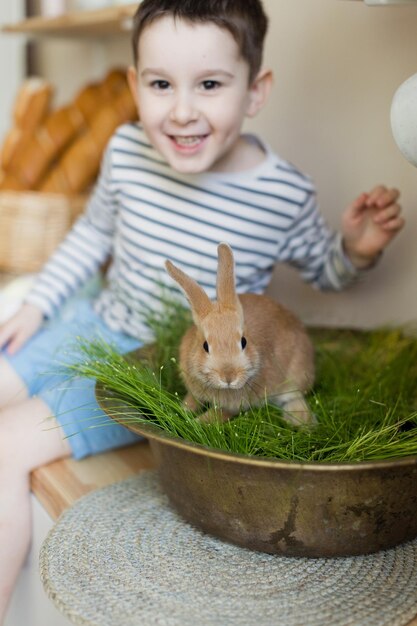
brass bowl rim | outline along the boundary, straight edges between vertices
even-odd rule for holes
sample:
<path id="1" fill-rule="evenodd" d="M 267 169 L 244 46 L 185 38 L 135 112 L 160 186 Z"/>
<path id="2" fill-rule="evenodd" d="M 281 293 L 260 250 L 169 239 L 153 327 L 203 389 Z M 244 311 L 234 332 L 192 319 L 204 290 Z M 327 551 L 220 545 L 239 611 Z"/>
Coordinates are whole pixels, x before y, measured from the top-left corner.
<path id="1" fill-rule="evenodd" d="M 387 469 L 396 467 L 417 465 L 417 455 L 390 459 L 383 461 L 370 461 L 339 463 L 288 461 L 277 459 L 266 459 L 207 447 L 200 444 L 180 439 L 169 434 L 152 424 L 146 424 L 135 426 L 123 424 L 123 421 L 111 416 L 114 419 L 137 434 L 156 441 L 161 444 L 169 445 L 179 449 L 184 449 L 206 457 L 252 466 L 256 466 L 266 468 L 279 467 L 283 469 L 300 471 L 305 470 L 318 472 L 335 471 L 353 471 L 362 469 L 373 470 Z"/>
<path id="2" fill-rule="evenodd" d="M 190 442 L 174 436 L 153 424 L 130 424 L 125 422 L 120 418 L 112 414 L 103 397 L 99 397 L 97 391 L 104 388 L 98 383 L 95 391 L 98 404 L 110 418 L 137 434 L 156 441 L 161 444 L 169 445 L 179 449 L 187 450 L 199 455 L 225 461 L 246 465 L 267 468 L 278 467 L 283 470 L 295 471 L 310 471 L 322 473 L 324 472 L 368 470 L 392 469 L 398 467 L 417 466 L 417 455 L 393 458 L 388 460 L 376 461 L 371 460 L 358 462 L 338 463 L 291 461 L 276 459 L 267 459 L 210 448 L 194 442 Z"/>

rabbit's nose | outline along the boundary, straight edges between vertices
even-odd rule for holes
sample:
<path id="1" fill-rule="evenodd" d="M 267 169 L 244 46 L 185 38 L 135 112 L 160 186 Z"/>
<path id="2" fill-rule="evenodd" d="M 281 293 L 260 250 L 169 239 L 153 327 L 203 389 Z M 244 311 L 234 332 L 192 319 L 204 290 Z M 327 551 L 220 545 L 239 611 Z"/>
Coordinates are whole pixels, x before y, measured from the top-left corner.
<path id="1" fill-rule="evenodd" d="M 235 370 L 230 369 L 224 372 L 223 377 L 224 382 L 229 386 L 233 384 L 236 380 L 237 375 Z"/>

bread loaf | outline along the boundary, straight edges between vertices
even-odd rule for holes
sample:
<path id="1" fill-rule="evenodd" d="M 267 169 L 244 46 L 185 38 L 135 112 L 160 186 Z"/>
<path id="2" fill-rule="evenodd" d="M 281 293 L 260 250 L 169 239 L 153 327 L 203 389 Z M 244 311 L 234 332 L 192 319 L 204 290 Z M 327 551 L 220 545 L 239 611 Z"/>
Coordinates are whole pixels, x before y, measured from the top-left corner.
<path id="1" fill-rule="evenodd" d="M 90 125 L 99 110 L 120 92 L 126 89 L 127 83 L 126 72 L 116 69 L 110 72 L 101 83 L 95 83 L 88 85 L 80 91 L 74 100 L 73 105 L 80 113 L 84 119 L 85 125 Z"/>
<path id="2" fill-rule="evenodd" d="M 31 133 L 26 133 L 17 127 L 13 127 L 8 132 L 5 137 L 1 153 L 1 165 L 3 170 L 7 169 L 13 156 L 20 148 L 22 151 L 29 141 L 31 137 Z"/>
<path id="3" fill-rule="evenodd" d="M 127 77 L 126 70 L 116 68 L 110 71 L 106 76 L 102 82 L 101 87 L 103 94 L 109 93 L 110 97 L 115 95 L 126 87 L 127 83 Z"/>
<path id="4" fill-rule="evenodd" d="M 45 122 L 22 148 L 15 151 L 7 167 L 3 168 L 6 174 L 10 174 L 21 183 L 24 189 L 35 189 L 53 162 L 71 142 L 84 126 L 84 119 L 77 108 L 70 105 L 59 109 L 52 113 Z"/>
<path id="5" fill-rule="evenodd" d="M 62 157 L 57 165 L 39 187 L 39 191 L 72 194 L 79 193 L 86 190 L 96 177 L 98 173 L 103 152 L 109 140 L 118 126 L 137 117 L 135 104 L 127 86 L 106 105 L 100 109 L 89 127 L 68 149 Z"/>
<path id="6" fill-rule="evenodd" d="M 111 98 L 111 92 L 105 96 L 104 95 L 99 84 L 90 84 L 81 90 L 74 100 L 73 105 L 83 118 L 84 124 L 90 124 L 96 114 L 98 109 L 107 101 Z"/>
<path id="7" fill-rule="evenodd" d="M 10 162 L 15 154 L 24 151 L 31 137 L 35 131 L 41 124 L 48 113 L 53 92 L 52 86 L 46 81 L 40 78 L 33 77 L 26 80 L 19 90 L 14 104 L 13 113 L 14 125 L 6 135 L 2 146 L 0 163 L 2 170 L 7 171 Z"/>
<path id="8" fill-rule="evenodd" d="M 0 177 L 0 190 L 15 191 L 24 191 L 25 189 L 21 182 L 11 175 L 1 172 Z"/>
<path id="9" fill-rule="evenodd" d="M 48 113 L 53 92 L 53 88 L 49 82 L 39 77 L 31 77 L 24 81 L 19 91 L 14 104 L 13 115 L 15 126 L 29 133 L 33 132 L 42 122 Z"/>
<path id="10" fill-rule="evenodd" d="M 128 87 L 126 71 L 118 68 L 110 71 L 100 83 L 91 83 L 79 91 L 71 104 L 48 113 L 52 89 L 49 84 L 41 79 L 26 81 L 19 92 L 14 109 L 14 126 L 7 135 L 0 157 L 0 190 L 37 190 L 73 194 L 85 191 L 91 184 L 97 175 L 105 146 L 117 127 L 123 123 L 137 118 L 136 107 Z"/>
<path id="11" fill-rule="evenodd" d="M 90 133 L 87 132 L 82 136 L 70 147 L 56 167 L 54 167 L 41 185 L 39 190 L 43 192 L 62 193 L 68 195 L 72 195 L 80 192 L 88 187 L 97 175 L 97 162 L 100 162 L 100 153 Z"/>

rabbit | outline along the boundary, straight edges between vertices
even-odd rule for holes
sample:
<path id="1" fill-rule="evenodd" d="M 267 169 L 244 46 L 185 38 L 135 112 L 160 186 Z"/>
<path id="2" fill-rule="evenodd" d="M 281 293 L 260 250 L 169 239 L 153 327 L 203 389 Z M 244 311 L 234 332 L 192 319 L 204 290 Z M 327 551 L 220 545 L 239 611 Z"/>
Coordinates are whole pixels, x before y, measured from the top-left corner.
<path id="1" fill-rule="evenodd" d="M 187 391 L 184 403 L 191 411 L 197 411 L 200 404 L 209 404 L 208 410 L 198 417 L 202 421 L 227 420 L 241 411 L 267 403 L 282 406 L 285 420 L 294 425 L 311 424 L 316 421 L 304 398 L 304 394 L 314 382 L 314 352 L 312 344 L 302 324 L 294 314 L 267 296 L 248 293 L 237 296 L 235 288 L 233 251 L 227 243 L 219 243 L 218 248 L 217 301 L 213 303 L 199 284 L 168 260 L 164 263 L 169 274 L 183 290 L 191 306 L 194 324 L 186 332 L 181 341 L 179 353 L 179 364 Z"/>

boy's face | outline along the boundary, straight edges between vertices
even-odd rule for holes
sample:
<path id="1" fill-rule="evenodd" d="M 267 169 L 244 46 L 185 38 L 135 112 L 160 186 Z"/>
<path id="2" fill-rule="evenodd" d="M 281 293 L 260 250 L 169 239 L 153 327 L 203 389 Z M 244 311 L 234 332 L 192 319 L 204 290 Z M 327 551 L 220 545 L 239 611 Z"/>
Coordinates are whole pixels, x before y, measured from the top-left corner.
<path id="1" fill-rule="evenodd" d="M 241 56 L 237 44 L 229 32 L 212 24 L 193 24 L 167 16 L 157 20 L 146 28 L 141 35 L 139 42 L 137 71 L 131 68 L 129 76 L 131 87 L 138 101 L 141 122 L 150 141 L 175 171 L 183 173 L 198 173 L 212 170 L 219 171 L 239 169 L 239 139 L 243 120 L 246 115 L 254 115 L 259 107 L 254 104 L 256 88 L 248 85 L 249 66 Z"/>

